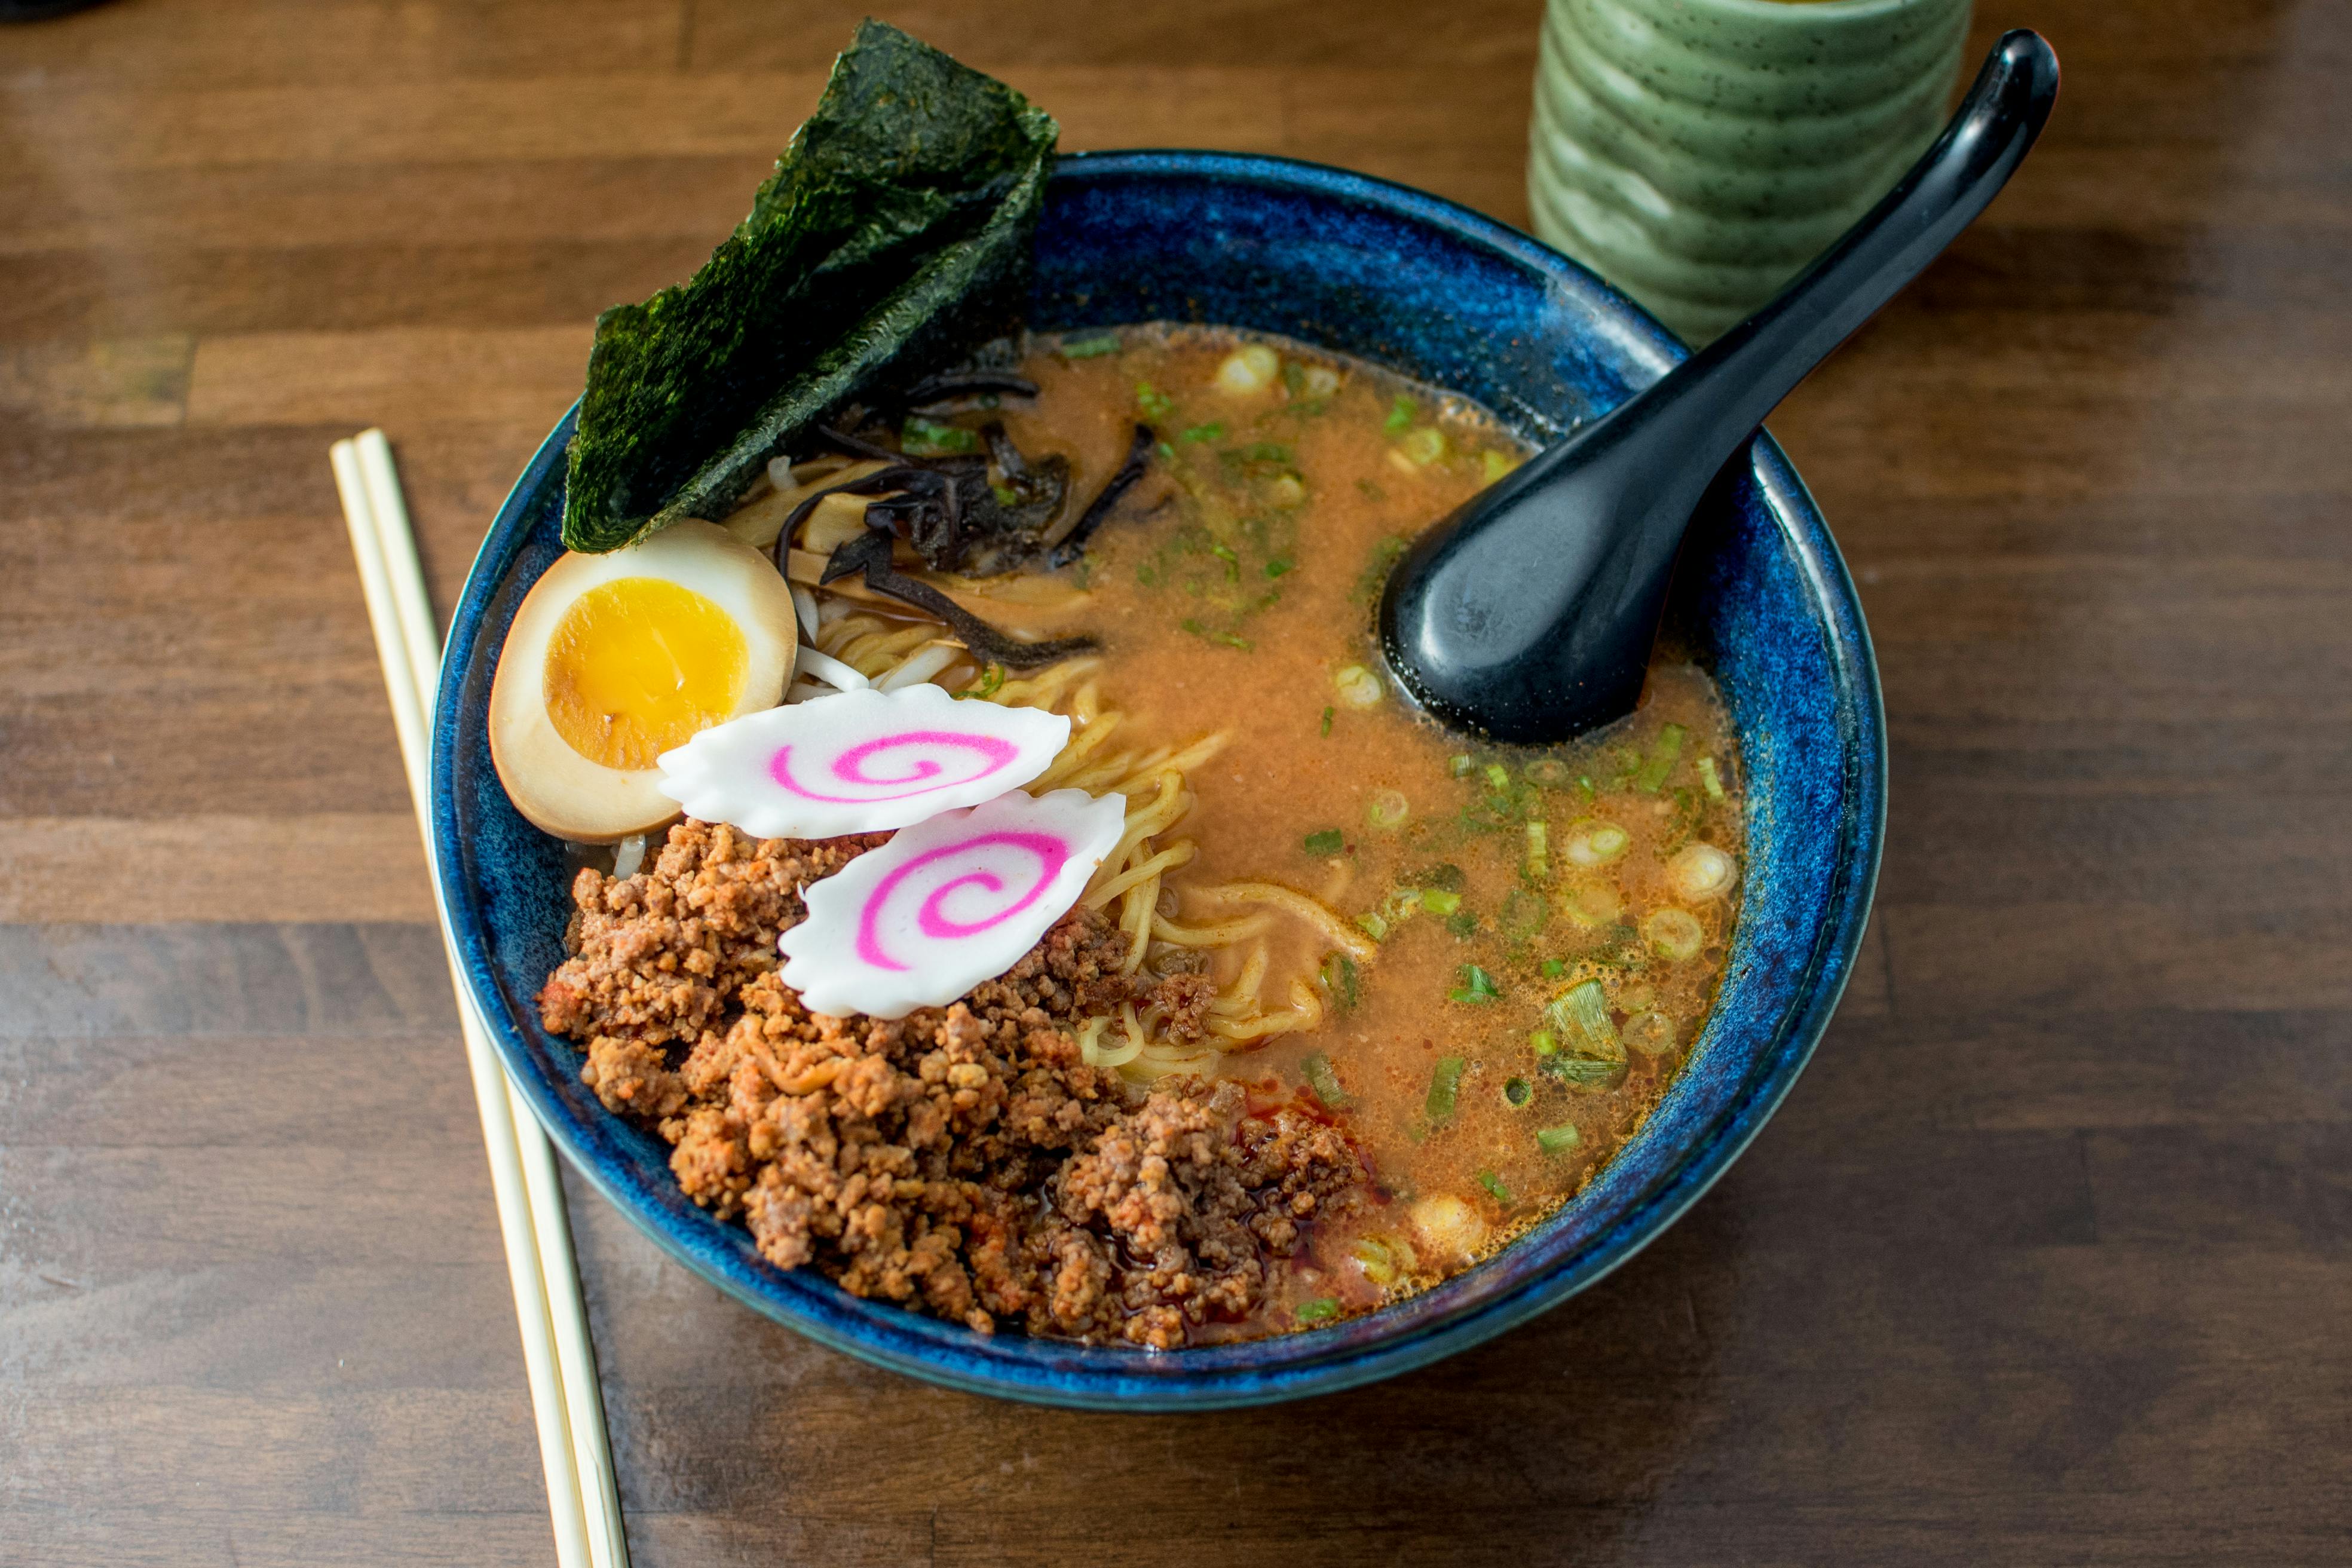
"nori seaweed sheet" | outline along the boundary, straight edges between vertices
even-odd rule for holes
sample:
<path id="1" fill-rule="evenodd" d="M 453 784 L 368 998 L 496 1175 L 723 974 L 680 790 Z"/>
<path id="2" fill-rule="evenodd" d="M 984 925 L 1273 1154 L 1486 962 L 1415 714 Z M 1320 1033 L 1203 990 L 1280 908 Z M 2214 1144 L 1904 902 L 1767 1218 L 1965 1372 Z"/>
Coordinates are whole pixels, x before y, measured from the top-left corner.
<path id="1" fill-rule="evenodd" d="M 562 533 L 567 547 L 591 552 L 622 548 L 683 517 L 724 518 L 775 456 L 882 375 L 911 383 L 1012 329 L 1024 299 L 1033 234 L 1059 128 L 1016 91 L 878 21 L 866 19 L 835 65 L 818 109 L 795 134 L 743 222 L 690 281 L 600 314 L 570 461 Z"/>

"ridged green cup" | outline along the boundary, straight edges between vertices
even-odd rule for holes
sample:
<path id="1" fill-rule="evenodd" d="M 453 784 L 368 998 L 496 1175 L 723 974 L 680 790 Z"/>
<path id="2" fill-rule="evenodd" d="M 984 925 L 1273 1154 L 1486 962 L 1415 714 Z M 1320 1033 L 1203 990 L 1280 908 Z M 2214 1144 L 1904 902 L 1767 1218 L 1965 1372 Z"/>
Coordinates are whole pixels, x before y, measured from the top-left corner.
<path id="1" fill-rule="evenodd" d="M 1688 341 L 1703 343 L 1759 306 L 1873 205 L 1934 138 L 1945 117 L 1968 33 L 1971 0 L 1549 0 L 1536 81 L 1528 183 L 1536 234 L 1629 293 Z"/>

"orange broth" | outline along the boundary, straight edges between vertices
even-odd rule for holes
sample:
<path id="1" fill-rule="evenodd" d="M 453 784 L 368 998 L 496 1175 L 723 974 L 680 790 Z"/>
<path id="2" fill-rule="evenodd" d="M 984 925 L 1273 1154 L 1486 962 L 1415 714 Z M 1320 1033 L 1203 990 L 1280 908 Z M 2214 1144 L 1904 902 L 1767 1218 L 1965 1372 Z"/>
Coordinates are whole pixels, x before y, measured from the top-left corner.
<path id="1" fill-rule="evenodd" d="M 1293 976 L 1309 976 L 1326 1007 L 1323 1025 L 1223 1058 L 1224 1075 L 1321 1104 L 1358 1140 L 1375 1178 L 1374 1203 L 1321 1224 L 1243 1336 L 1332 1320 L 1457 1271 L 1570 1199 L 1644 1120 L 1683 1063 L 1715 997 L 1735 916 L 1741 828 L 1738 770 L 1717 691 L 1703 670 L 1669 652 L 1655 660 L 1637 714 L 1573 745 L 1542 750 L 1474 744 L 1414 716 L 1380 671 L 1370 628 L 1381 578 L 1402 542 L 1523 458 L 1528 448 L 1482 408 L 1370 366 L 1284 341 L 1212 329 L 1151 328 L 1032 342 L 1023 369 L 1040 396 L 991 410 L 1024 452 L 1069 456 L 1075 497 L 1090 496 L 1120 462 L 1139 420 L 1154 428 L 1158 460 L 1095 536 L 1077 573 L 1088 594 L 1057 622 L 1100 637 L 1104 696 L 1129 713 L 1122 744 L 1172 744 L 1223 730 L 1230 743 L 1188 778 L 1197 804 L 1169 836 L 1193 838 L 1198 857 L 1165 879 L 1161 911 L 1204 924 L 1241 913 L 1200 891 L 1234 879 L 1280 882 L 1381 933 L 1376 957 L 1355 964 L 1305 921 L 1277 915 L 1268 934 L 1264 995 L 1279 1006 Z M 1220 369 L 1252 342 L 1275 352 L 1279 368 L 1260 390 L 1221 385 Z M 1610 1027 L 1595 1032 L 1553 1004 L 1584 981 L 1597 982 Z M 1214 952 L 1211 973 L 1229 984 L 1247 957 L 1247 942 Z M 1693 866 L 1729 875 L 1721 889 L 1689 897 Z"/>

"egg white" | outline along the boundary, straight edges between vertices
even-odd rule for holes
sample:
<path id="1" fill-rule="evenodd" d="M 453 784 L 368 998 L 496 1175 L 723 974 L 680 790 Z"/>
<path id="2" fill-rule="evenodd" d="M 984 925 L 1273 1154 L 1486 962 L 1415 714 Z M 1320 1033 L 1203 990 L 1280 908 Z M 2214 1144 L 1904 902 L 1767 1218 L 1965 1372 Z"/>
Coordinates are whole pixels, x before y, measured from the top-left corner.
<path id="1" fill-rule="evenodd" d="M 720 721 L 774 707 L 792 676 L 798 640 L 797 616 L 787 584 L 769 558 L 717 525 L 690 519 L 672 525 L 639 544 L 600 554 L 566 553 L 552 563 L 528 593 L 509 628 L 496 671 L 488 715 L 492 760 L 512 802 L 523 816 L 549 834 L 580 842 L 608 842 L 662 826 L 680 816 L 677 803 L 661 793 L 661 769 L 616 770 L 583 755 L 559 734 L 548 712 L 545 680 L 549 646 L 564 616 L 583 594 L 605 583 L 630 577 L 656 577 L 701 595 L 718 606 L 740 628 L 746 642 L 746 673 L 736 705 Z"/>

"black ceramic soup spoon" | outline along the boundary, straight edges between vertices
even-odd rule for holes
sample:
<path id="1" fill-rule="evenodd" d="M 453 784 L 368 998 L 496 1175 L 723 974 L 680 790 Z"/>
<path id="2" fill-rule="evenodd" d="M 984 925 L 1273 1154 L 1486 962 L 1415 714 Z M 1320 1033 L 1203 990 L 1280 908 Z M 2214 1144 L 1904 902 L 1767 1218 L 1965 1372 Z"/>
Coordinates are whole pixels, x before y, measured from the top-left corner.
<path id="1" fill-rule="evenodd" d="M 1947 130 L 1887 196 L 1772 300 L 1627 402 L 1541 453 L 1425 532 L 1393 571 L 1378 617 L 1385 655 L 1404 689 L 1436 718 L 1454 726 L 1517 743 L 1560 741 L 1632 712 L 1640 693 L 1678 546 L 1696 507 L 1728 458 L 1741 459 L 1763 419 L 1804 376 L 1922 269 L 1985 207 L 2022 160 L 2049 115 L 2058 89 L 2059 63 L 2041 36 L 2019 29 L 2000 40 Z"/>

